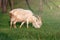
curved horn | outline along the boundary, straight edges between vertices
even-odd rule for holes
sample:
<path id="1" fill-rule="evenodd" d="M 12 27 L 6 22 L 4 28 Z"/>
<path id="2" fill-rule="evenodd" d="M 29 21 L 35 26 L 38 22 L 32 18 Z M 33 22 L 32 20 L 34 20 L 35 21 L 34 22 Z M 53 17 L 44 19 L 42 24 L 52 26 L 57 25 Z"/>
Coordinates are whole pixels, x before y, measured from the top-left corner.
<path id="1" fill-rule="evenodd" d="M 38 16 L 38 19 L 41 20 L 41 16 Z"/>

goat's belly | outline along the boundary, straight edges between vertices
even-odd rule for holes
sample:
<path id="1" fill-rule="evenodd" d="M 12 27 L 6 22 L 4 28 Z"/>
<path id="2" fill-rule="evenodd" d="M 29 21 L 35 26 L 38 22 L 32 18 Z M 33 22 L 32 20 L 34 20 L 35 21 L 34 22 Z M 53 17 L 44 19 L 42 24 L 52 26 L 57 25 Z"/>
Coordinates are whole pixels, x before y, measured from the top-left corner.
<path id="1" fill-rule="evenodd" d="M 24 22 L 25 20 L 25 18 L 17 18 L 16 20 L 19 22 Z"/>

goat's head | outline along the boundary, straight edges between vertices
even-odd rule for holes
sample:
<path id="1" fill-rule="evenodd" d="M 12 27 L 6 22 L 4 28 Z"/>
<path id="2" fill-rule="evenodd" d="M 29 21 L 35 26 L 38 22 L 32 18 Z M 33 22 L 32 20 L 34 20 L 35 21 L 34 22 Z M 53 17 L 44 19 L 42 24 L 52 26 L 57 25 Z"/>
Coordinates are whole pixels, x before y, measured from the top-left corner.
<path id="1" fill-rule="evenodd" d="M 39 17 L 34 17 L 36 18 L 34 23 L 33 24 L 34 27 L 36 28 L 40 28 L 42 24 L 42 22 L 41 17 L 37 16 Z"/>

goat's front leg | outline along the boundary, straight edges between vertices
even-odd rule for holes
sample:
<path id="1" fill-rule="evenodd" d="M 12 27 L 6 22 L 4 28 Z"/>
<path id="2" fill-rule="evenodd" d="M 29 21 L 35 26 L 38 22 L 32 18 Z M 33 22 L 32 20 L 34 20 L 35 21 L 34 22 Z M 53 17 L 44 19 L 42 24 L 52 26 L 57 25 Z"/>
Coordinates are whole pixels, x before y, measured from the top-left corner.
<path id="1" fill-rule="evenodd" d="M 28 27 L 29 22 L 27 18 L 27 29 Z"/>
<path id="2" fill-rule="evenodd" d="M 21 29 L 22 25 L 26 22 L 22 22 L 20 26 Z"/>

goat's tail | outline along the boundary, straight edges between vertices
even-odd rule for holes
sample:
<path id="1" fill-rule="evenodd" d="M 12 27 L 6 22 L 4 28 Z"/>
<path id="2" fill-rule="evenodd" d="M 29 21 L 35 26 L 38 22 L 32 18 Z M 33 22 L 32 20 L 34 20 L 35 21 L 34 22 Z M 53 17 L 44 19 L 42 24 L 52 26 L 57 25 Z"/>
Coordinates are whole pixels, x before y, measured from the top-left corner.
<path id="1" fill-rule="evenodd" d="M 15 15 L 13 15 L 14 11 L 10 11 L 9 14 L 10 18 L 13 18 L 11 17 Z"/>
<path id="2" fill-rule="evenodd" d="M 13 15 L 10 13 L 9 15 L 11 19 Z"/>

